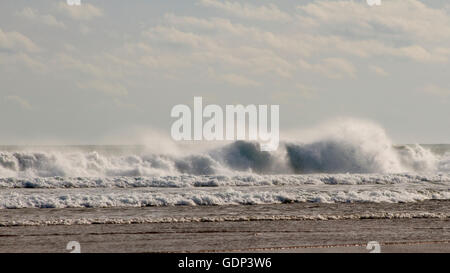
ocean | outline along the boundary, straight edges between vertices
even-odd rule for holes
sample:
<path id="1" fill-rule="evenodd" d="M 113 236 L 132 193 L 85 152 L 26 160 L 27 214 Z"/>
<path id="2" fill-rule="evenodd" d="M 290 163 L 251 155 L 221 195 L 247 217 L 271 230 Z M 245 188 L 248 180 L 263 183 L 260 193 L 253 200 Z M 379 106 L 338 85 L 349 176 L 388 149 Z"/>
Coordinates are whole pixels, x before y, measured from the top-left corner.
<path id="1" fill-rule="evenodd" d="M 259 151 L 257 143 L 239 141 L 205 151 L 184 155 L 146 153 L 145 146 L 0 146 L 0 209 L 25 208 L 92 208 L 115 207 L 232 205 L 248 205 L 305 202 L 326 203 L 353 202 L 414 202 L 428 200 L 446 200 L 450 198 L 450 145 L 408 145 L 384 147 L 368 150 L 358 146 L 352 147 L 345 143 L 327 142 L 308 144 L 284 143 L 276 154 Z"/>
<path id="2" fill-rule="evenodd" d="M 383 251 L 448 251 L 449 239 L 448 229 L 450 190 L 450 145 L 376 145 L 328 139 L 310 143 L 282 142 L 277 152 L 261 152 L 257 143 L 241 141 L 204 147 L 194 145 L 182 151 L 175 151 L 162 144 L 158 153 L 152 147 L 119 145 L 105 146 L 0 146 L 0 252 L 67 252 L 66 243 L 74 240 L 81 243 L 83 252 L 249 251 L 341 251 L 366 251 L 364 244 L 375 239 L 384 242 Z"/>

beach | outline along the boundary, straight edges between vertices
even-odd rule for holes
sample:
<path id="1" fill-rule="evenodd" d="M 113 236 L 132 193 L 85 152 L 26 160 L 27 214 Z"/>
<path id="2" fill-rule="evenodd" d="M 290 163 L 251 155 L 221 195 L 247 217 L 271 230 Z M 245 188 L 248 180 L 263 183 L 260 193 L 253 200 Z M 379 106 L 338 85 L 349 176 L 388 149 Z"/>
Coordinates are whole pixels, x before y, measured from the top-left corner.
<path id="1" fill-rule="evenodd" d="M 0 252 L 68 252 L 79 249 L 81 253 L 96 252 L 129 252 L 138 253 L 169 252 L 449 252 L 450 230 L 450 147 L 446 145 L 432 145 L 386 146 L 384 152 L 379 152 L 382 147 L 368 151 L 357 145 L 351 150 L 342 142 L 305 145 L 282 143 L 282 153 L 269 153 L 260 151 L 256 143 L 236 142 L 231 144 L 189 154 L 171 154 L 151 153 L 141 147 L 116 146 L 46 147 L 4 147 L 0 160 Z M 366 249 L 369 242 L 374 247 Z"/>
<path id="2" fill-rule="evenodd" d="M 71 241 L 79 241 L 81 253 L 100 252 L 129 252 L 138 253 L 161 252 L 284 252 L 288 253 L 323 252 L 356 252 L 369 253 L 366 247 L 371 240 L 379 243 L 381 252 L 450 252 L 450 201 L 425 201 L 414 203 L 338 203 L 334 204 L 310 203 L 276 204 L 245 206 L 213 206 L 191 207 L 186 206 L 127 208 L 28 209 L 0 210 L 0 252 L 55 252 L 68 253 L 66 246 Z M 14 218 L 22 220 L 14 222 Z"/>

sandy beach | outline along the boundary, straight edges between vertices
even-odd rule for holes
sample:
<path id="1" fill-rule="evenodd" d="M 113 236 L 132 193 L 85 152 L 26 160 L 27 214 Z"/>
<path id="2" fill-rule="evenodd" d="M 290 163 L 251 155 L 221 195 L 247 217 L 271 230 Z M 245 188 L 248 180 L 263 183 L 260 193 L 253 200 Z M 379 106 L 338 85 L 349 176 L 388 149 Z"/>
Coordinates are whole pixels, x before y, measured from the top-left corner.
<path id="1" fill-rule="evenodd" d="M 450 218 L 448 201 L 428 201 L 408 204 L 367 203 L 355 204 L 318 204 L 304 203 L 248 206 L 160 207 L 132 208 L 76 209 L 32 209 L 0 210 L 0 252 L 69 252 L 66 248 L 68 241 L 79 241 L 82 252 L 275 252 L 370 252 L 365 247 L 370 240 L 379 242 L 381 252 L 450 252 Z M 109 219 L 107 223 L 101 219 Z"/>

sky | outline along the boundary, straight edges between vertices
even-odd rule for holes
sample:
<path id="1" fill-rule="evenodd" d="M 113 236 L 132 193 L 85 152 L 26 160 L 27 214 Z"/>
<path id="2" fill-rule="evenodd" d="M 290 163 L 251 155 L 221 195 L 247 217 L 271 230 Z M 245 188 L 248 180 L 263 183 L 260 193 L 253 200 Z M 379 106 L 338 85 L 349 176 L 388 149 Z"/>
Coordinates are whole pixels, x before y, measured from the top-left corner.
<path id="1" fill-rule="evenodd" d="M 370 120 L 380 124 L 396 143 L 450 143 L 450 2 L 442 0 L 382 0 L 381 6 L 369 6 L 365 0 L 301 0 L 295 1 L 175 0 L 81 0 L 81 6 L 69 6 L 65 0 L 3 0 L 0 4 L 0 144 L 37 144 L 41 143 L 96 144 L 115 142 L 109 136 L 130 136 L 141 130 L 169 132 L 174 119 L 169 116 L 172 106 L 179 104 L 192 105 L 194 96 L 202 96 L 204 104 L 251 104 L 280 105 L 280 131 L 307 128 L 337 117 L 351 117 Z"/>

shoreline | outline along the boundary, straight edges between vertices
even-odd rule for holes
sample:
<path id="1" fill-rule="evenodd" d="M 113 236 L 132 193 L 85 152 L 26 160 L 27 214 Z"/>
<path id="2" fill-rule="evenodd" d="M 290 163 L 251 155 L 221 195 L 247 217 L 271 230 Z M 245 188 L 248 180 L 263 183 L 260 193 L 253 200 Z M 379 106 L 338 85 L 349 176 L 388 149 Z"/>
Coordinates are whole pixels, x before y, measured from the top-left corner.
<path id="1" fill-rule="evenodd" d="M 229 253 L 233 252 L 256 253 L 298 253 L 321 252 L 370 252 L 366 248 L 369 241 L 378 241 L 382 252 L 450 252 L 450 233 L 448 220 L 426 219 L 386 219 L 384 220 L 344 220 L 316 221 L 228 222 L 217 223 L 209 222 L 155 224 L 128 224 L 124 225 L 112 224 L 90 225 L 9 227 L 1 229 L 0 252 L 11 253 L 33 252 L 46 253 L 68 253 L 67 244 L 72 241 L 80 242 L 82 253 L 172 253 L 176 252 L 187 253 Z"/>
<path id="2" fill-rule="evenodd" d="M 370 252 L 365 248 L 369 241 L 378 241 L 382 252 L 450 252 L 450 201 L 425 201 L 414 203 L 340 203 L 336 204 L 306 203 L 242 206 L 164 207 L 85 209 L 24 209 L 0 210 L 0 252 L 69 252 L 66 248 L 68 241 L 78 241 L 81 246 L 81 252 L 130 252 L 134 253 L 153 252 L 290 252 L 298 253 L 311 252 Z M 52 219 L 55 221 L 81 219 L 81 217 L 113 218 L 123 221 L 118 223 L 60 224 L 43 224 Z M 18 221 L 19 219 L 33 221 L 42 220 L 41 224 L 19 225 L 5 225 L 5 221 Z M 353 219 L 341 217 L 347 215 L 369 215 L 374 212 L 387 216 L 383 218 L 362 217 Z M 308 220 L 289 218 L 302 216 L 333 215 L 334 219 L 317 218 Z M 284 216 L 287 219 L 261 220 L 248 220 L 245 216 L 261 217 Z M 149 220 L 166 219 L 171 220 L 137 223 L 128 220 L 140 218 Z M 234 215 L 238 220 L 225 220 Z M 401 215 L 409 217 L 395 217 Z"/>

